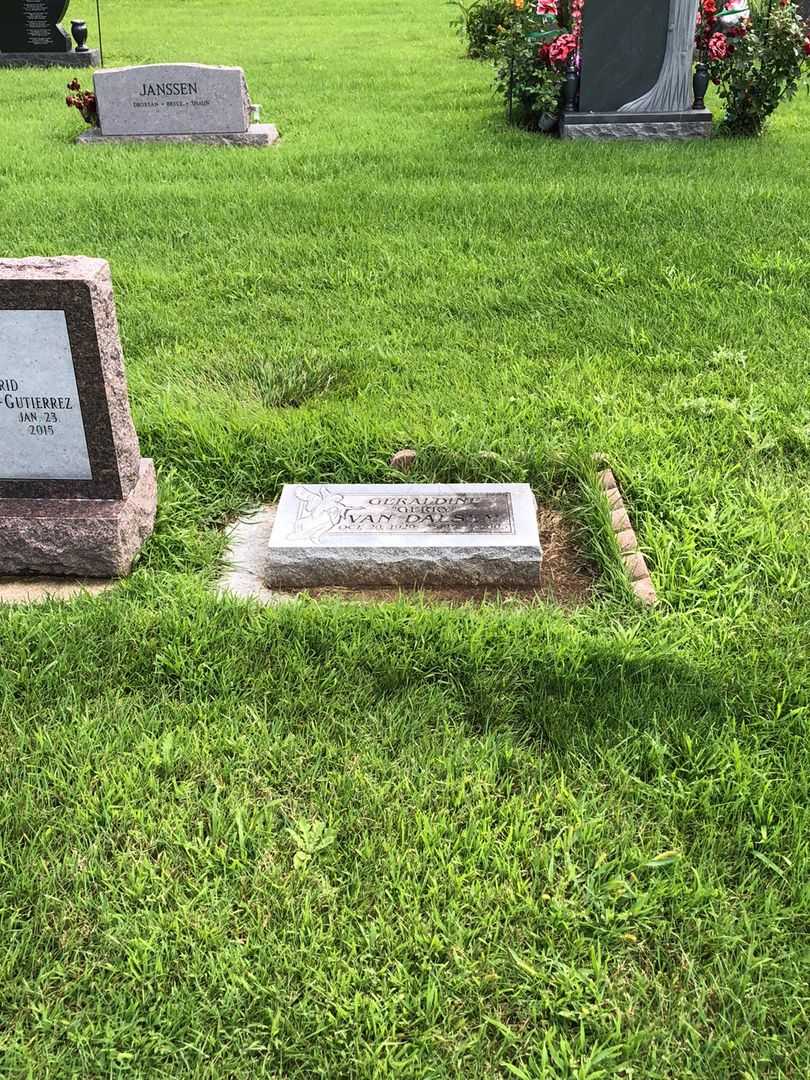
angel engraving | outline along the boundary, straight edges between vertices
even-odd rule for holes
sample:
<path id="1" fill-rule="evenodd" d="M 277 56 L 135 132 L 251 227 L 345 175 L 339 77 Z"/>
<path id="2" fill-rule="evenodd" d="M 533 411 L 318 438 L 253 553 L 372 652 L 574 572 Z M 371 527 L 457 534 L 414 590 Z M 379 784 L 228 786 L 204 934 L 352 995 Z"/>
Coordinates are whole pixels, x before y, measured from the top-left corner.
<path id="1" fill-rule="evenodd" d="M 690 109 L 692 98 L 692 58 L 694 50 L 694 37 L 699 0 L 670 0 L 666 48 L 659 76 L 651 89 L 641 96 L 621 106 L 619 112 L 642 112 L 653 113 L 682 112 Z"/>
<path id="2" fill-rule="evenodd" d="M 289 538 L 309 539 L 315 544 L 319 543 L 319 538 L 340 522 L 346 509 L 346 504 L 342 495 L 333 491 L 327 486 L 308 487 L 299 485 L 295 490 L 295 495 L 298 500 L 298 511 L 293 529 Z"/>

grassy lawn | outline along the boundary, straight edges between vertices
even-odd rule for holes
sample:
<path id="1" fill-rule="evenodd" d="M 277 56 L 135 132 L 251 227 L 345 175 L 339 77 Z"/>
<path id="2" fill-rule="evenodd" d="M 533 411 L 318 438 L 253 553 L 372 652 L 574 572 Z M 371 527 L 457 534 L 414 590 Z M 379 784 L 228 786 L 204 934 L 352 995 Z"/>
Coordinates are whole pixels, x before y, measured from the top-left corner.
<path id="1" fill-rule="evenodd" d="M 0 610 L 0 1076 L 574 1078 L 804 1078 L 810 1073 L 808 735 L 810 356 L 810 101 L 797 98 L 759 142 L 656 146 L 560 144 L 505 127 L 486 66 L 464 61 L 440 0 L 362 0 L 330 5 L 104 0 L 107 65 L 176 59 L 239 64 L 284 143 L 266 153 L 190 147 L 74 147 L 81 120 L 62 105 L 63 72 L 0 70 L 0 249 L 5 256 L 85 253 L 111 262 L 137 427 L 161 474 L 159 528 L 129 581 L 100 599 Z M 272 611 L 212 596 L 225 519 L 293 481 L 390 481 L 387 458 L 402 445 L 419 451 L 417 481 L 529 480 L 543 500 L 575 516 L 603 573 L 595 603 L 568 615 L 550 606 L 446 609 L 413 601 L 367 607 L 306 600 Z M 622 484 L 662 601 L 652 613 L 633 606 L 612 564 L 589 461 L 605 452 Z"/>

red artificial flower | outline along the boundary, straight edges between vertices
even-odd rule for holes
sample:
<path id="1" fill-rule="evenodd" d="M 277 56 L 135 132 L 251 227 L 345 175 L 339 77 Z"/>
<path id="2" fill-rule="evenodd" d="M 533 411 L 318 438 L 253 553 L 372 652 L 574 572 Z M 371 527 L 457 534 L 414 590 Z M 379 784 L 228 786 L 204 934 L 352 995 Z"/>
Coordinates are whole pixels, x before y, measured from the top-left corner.
<path id="1" fill-rule="evenodd" d="M 557 37 L 550 46 L 549 51 L 549 58 L 553 63 L 564 64 L 577 47 L 577 39 L 575 35 L 571 33 L 564 33 Z"/>

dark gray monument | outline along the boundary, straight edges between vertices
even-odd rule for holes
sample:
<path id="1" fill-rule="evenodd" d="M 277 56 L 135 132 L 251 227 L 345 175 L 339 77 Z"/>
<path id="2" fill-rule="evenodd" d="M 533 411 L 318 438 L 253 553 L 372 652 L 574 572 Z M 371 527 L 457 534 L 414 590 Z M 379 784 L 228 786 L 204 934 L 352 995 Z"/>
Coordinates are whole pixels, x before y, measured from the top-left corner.
<path id="1" fill-rule="evenodd" d="M 566 138 L 653 138 L 678 139 L 711 135 L 711 114 L 705 108 L 693 109 L 692 73 L 698 0 L 587 0 L 583 14 L 578 100 L 564 114 L 560 132 Z"/>
<path id="2" fill-rule="evenodd" d="M 87 30 L 85 22 L 77 21 L 73 25 L 76 42 L 75 47 L 60 24 L 66 15 L 70 0 L 4 0 L 0 14 L 0 67 L 37 66 L 87 67 L 99 65 L 99 52 L 86 46 Z"/>

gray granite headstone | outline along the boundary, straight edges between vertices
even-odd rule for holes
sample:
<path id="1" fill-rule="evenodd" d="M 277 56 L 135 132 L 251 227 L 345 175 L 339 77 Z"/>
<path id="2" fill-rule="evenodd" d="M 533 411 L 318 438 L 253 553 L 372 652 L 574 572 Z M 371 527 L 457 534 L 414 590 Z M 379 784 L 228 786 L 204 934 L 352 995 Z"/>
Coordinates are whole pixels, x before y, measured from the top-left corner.
<path id="1" fill-rule="evenodd" d="M 155 64 L 97 71 L 94 76 L 99 126 L 88 130 L 78 138 L 82 143 L 164 140 L 252 146 L 269 146 L 279 139 L 274 125 L 251 123 L 251 103 L 243 70 L 239 68 L 193 64 Z"/>
<path id="2" fill-rule="evenodd" d="M 266 576 L 270 588 L 389 585 L 461 587 L 487 585 L 534 586 L 539 580 L 541 557 L 535 499 L 528 485 L 467 484 L 421 485 L 396 484 L 390 485 L 286 485 L 283 489 L 269 547 Z"/>
<path id="3" fill-rule="evenodd" d="M 138 67 L 110 69 L 95 72 L 94 81 L 101 133 L 106 136 L 141 135 L 163 135 L 201 133 L 247 133 L 250 121 L 250 105 L 244 73 L 241 68 L 209 66 L 196 64 L 158 64 Z"/>
<path id="4" fill-rule="evenodd" d="M 125 574 L 153 525 L 156 502 L 155 472 L 151 461 L 142 459 L 130 411 L 109 268 L 103 260 L 66 257 L 0 261 L 0 574 L 30 573 L 103 577 Z"/>

